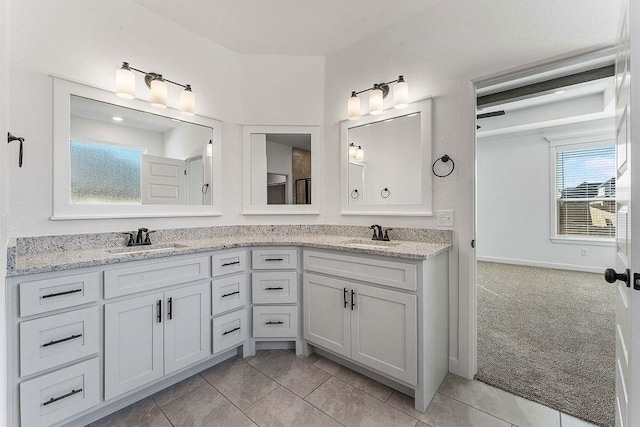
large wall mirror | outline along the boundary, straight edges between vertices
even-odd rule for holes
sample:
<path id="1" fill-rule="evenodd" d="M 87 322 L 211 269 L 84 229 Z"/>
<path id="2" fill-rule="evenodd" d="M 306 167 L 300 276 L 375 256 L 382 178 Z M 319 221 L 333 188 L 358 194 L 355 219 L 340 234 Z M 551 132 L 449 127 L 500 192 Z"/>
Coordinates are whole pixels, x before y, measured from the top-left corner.
<path id="1" fill-rule="evenodd" d="M 431 138 L 431 99 L 425 99 L 411 104 L 404 110 L 385 110 L 382 114 L 365 116 L 356 121 L 345 121 L 341 123 L 341 214 L 346 215 L 394 215 L 427 216 L 432 215 Z"/>
<path id="2" fill-rule="evenodd" d="M 198 115 L 187 120 L 173 109 L 159 111 L 141 100 L 123 100 L 109 92 L 54 77 L 54 211 L 51 219 L 183 216 L 204 216 L 219 215 L 220 183 L 220 152 L 221 122 Z"/>
<path id="3" fill-rule="evenodd" d="M 318 144 L 318 126 L 243 126 L 243 178 L 243 214 L 319 214 L 318 203 L 317 180 L 319 159 Z"/>

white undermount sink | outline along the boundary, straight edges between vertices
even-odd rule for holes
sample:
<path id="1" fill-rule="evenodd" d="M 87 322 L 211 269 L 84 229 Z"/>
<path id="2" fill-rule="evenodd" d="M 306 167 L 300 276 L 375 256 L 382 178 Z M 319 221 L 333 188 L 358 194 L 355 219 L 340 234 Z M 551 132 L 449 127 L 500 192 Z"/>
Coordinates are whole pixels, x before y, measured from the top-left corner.
<path id="1" fill-rule="evenodd" d="M 107 250 L 108 253 L 115 254 L 124 254 L 147 253 L 152 253 L 170 251 L 180 249 L 188 248 L 190 246 L 186 245 L 173 243 L 174 244 L 168 244 L 152 245 L 127 247 L 123 248 L 111 249 Z"/>
<path id="2" fill-rule="evenodd" d="M 350 240 L 343 243 L 345 246 L 358 248 L 371 249 L 378 249 L 386 247 L 391 247 L 396 246 L 400 243 L 398 242 L 383 241 L 358 239 L 356 240 Z"/>

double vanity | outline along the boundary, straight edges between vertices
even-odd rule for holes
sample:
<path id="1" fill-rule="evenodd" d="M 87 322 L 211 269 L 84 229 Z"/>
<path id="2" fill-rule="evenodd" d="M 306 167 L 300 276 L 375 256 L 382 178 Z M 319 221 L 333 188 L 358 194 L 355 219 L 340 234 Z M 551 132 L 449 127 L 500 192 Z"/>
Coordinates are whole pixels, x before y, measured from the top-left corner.
<path id="1" fill-rule="evenodd" d="M 152 245 L 125 248 L 120 234 L 21 238 L 10 252 L 7 286 L 9 425 L 28 426 L 91 422 L 237 354 L 247 358 L 262 348 L 294 348 L 298 356 L 316 352 L 415 397 L 416 409 L 424 411 L 448 369 L 448 252 L 452 244 L 450 231 L 401 229 L 393 233 L 407 240 L 371 241 L 367 227 L 321 226 L 238 226 L 201 229 L 202 240 L 185 240 L 180 230 L 159 230 Z"/>

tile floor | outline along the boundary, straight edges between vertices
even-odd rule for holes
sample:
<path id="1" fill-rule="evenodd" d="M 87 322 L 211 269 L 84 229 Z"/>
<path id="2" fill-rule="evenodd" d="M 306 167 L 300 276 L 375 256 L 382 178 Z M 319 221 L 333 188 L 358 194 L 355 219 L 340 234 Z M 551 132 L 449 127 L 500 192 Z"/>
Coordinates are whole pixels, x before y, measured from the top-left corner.
<path id="1" fill-rule="evenodd" d="M 429 427 L 586 427 L 592 425 L 552 409 L 473 380 L 469 380 L 450 374 L 444 380 L 426 412 L 421 414 L 413 409 L 413 399 L 377 382 L 315 354 L 307 358 L 297 357 L 291 350 L 258 351 L 256 356 L 248 359 L 234 358 L 213 367 L 96 422 L 90 426 L 162 427 L 167 426 L 306 426 L 406 426 Z"/>

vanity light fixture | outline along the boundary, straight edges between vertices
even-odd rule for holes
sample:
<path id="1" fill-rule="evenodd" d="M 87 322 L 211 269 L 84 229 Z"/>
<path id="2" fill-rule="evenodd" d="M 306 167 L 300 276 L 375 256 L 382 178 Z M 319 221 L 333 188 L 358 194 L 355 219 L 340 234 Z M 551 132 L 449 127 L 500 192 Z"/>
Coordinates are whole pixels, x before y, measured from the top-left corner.
<path id="1" fill-rule="evenodd" d="M 189 84 L 182 84 L 165 78 L 160 74 L 144 71 L 130 66 L 128 62 L 123 62 L 121 68 L 116 71 L 116 94 L 122 98 L 131 99 L 135 98 L 135 76 L 133 71 L 141 73 L 145 75 L 145 83 L 151 90 L 149 101 L 152 106 L 159 108 L 167 108 L 167 82 L 184 88 L 180 96 L 180 103 L 179 107 L 182 114 L 189 116 L 193 116 L 195 111 L 195 96 Z"/>
<path id="2" fill-rule="evenodd" d="M 363 161 L 364 159 L 364 152 L 361 146 L 358 146 L 356 151 L 356 155 L 355 159 L 359 161 Z"/>
<path id="3" fill-rule="evenodd" d="M 124 120 L 122 117 L 117 116 L 113 116 L 112 119 L 113 120 L 117 122 L 120 122 Z"/>
<path id="4" fill-rule="evenodd" d="M 357 95 L 370 91 L 369 98 L 369 114 L 376 115 L 383 113 L 383 99 L 386 98 L 389 92 L 389 85 L 395 82 L 394 91 L 394 109 L 400 109 L 408 107 L 408 85 L 401 74 L 398 79 L 384 83 L 375 83 L 372 87 L 359 91 L 352 91 L 351 95 L 348 100 L 348 120 L 358 120 L 361 116 L 361 102 Z"/>

